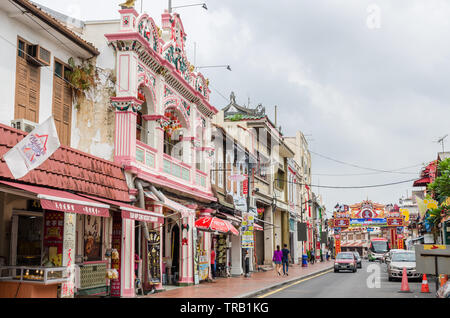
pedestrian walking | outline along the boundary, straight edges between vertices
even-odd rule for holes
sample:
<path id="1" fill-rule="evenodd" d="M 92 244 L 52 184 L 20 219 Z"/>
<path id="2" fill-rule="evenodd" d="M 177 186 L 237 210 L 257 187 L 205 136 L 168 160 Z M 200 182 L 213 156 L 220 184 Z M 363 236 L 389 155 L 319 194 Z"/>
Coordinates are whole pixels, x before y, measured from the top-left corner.
<path id="1" fill-rule="evenodd" d="M 216 255 L 214 248 L 214 246 L 211 250 L 211 273 L 213 280 L 216 276 L 216 265 L 215 261 Z"/>
<path id="2" fill-rule="evenodd" d="M 273 260 L 275 264 L 276 268 L 276 271 L 279 276 L 281 276 L 282 259 L 283 255 L 282 250 L 281 252 L 280 247 L 281 246 L 277 245 L 277 250 L 275 250 L 273 256 Z"/>
<path id="3" fill-rule="evenodd" d="M 327 250 L 326 254 L 326 258 L 328 262 L 329 261 L 330 255 L 330 250 Z"/>
<path id="4" fill-rule="evenodd" d="M 282 250 L 282 255 L 283 253 L 282 259 L 283 275 L 284 275 L 288 276 L 289 258 L 290 251 L 289 250 L 287 247 L 287 244 L 284 244 L 284 248 Z"/>
<path id="5" fill-rule="evenodd" d="M 249 277 L 250 275 L 250 255 L 248 249 L 246 249 L 245 252 L 244 263 L 245 261 L 245 277 Z"/>
<path id="6" fill-rule="evenodd" d="M 315 255 L 314 250 L 311 250 L 311 264 L 314 264 L 315 262 Z"/>

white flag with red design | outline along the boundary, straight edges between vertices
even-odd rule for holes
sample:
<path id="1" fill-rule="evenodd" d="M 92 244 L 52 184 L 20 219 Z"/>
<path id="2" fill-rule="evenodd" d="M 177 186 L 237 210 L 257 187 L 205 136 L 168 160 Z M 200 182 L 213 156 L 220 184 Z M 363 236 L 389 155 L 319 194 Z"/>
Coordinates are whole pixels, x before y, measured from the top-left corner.
<path id="1" fill-rule="evenodd" d="M 3 157 L 7 165 L 15 179 L 19 179 L 26 175 L 30 171 L 38 167 L 46 160 L 60 147 L 60 143 L 52 115 L 40 125 L 39 125 L 17 144 L 4 155 Z"/>

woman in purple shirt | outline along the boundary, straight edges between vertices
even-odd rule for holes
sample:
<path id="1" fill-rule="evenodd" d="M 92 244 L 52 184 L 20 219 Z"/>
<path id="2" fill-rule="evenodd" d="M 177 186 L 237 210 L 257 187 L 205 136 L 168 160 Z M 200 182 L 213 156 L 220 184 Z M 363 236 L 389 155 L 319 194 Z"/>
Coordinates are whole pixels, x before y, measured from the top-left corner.
<path id="1" fill-rule="evenodd" d="M 278 275 L 281 276 L 282 260 L 283 253 L 282 252 L 279 245 L 277 245 L 277 249 L 278 250 L 274 251 L 273 260 L 276 265 L 276 270 Z"/>

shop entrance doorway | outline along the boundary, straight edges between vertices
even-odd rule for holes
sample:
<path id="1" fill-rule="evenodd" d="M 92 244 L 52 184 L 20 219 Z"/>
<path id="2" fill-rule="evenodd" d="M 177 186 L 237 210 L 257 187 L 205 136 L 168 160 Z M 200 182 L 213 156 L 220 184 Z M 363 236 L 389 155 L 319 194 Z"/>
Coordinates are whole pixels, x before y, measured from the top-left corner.
<path id="1" fill-rule="evenodd" d="M 180 241 L 180 232 L 178 224 L 175 224 L 172 230 L 171 235 L 171 255 L 172 261 L 171 272 L 170 274 L 172 279 L 172 283 L 175 284 L 178 282 L 179 276 L 179 264 Z"/>

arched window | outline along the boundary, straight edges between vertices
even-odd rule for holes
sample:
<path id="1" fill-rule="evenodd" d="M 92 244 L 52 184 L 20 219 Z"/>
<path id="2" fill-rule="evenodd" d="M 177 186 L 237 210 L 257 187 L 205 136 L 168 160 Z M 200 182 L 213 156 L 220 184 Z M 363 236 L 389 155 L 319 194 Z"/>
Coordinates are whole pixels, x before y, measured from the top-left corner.
<path id="1" fill-rule="evenodd" d="M 179 116 L 176 111 L 172 109 L 173 110 L 166 110 L 165 115 L 168 119 L 164 126 L 164 153 L 169 155 L 182 161 L 183 154 L 183 150 L 179 141 L 182 134 L 182 126 L 180 121 Z"/>

